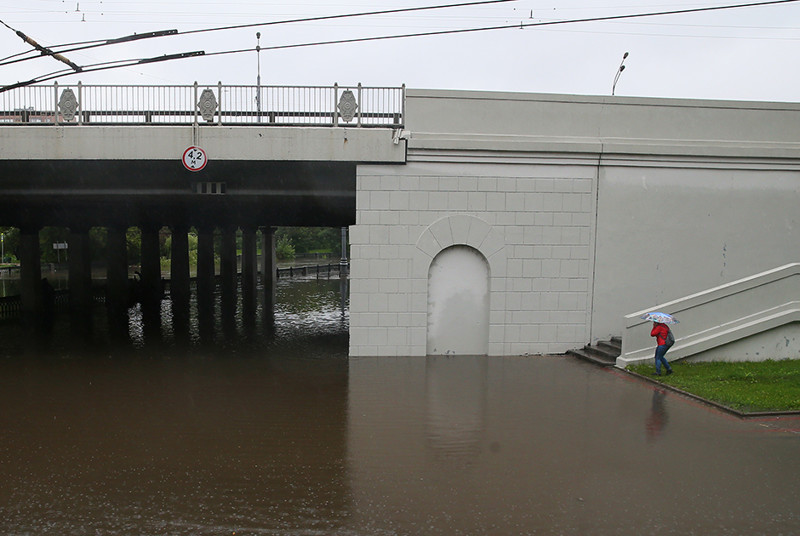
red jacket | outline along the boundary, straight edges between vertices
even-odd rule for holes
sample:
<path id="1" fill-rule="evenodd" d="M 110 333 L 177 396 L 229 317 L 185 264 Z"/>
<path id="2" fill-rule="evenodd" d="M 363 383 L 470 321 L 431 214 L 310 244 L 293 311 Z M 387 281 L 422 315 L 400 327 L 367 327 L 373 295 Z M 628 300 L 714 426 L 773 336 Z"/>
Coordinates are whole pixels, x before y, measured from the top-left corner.
<path id="1" fill-rule="evenodd" d="M 657 339 L 657 345 L 660 346 L 665 344 L 667 335 L 669 331 L 668 325 L 661 323 L 655 323 L 655 324 L 651 331 L 651 336 L 656 337 Z"/>

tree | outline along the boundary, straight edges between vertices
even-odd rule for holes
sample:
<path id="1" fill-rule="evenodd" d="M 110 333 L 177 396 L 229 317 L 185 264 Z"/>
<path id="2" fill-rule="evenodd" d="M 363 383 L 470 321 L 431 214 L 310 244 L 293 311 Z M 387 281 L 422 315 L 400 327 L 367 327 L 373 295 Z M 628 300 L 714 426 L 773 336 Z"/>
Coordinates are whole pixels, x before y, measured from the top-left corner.
<path id="1" fill-rule="evenodd" d="M 295 248 L 290 237 L 284 235 L 278 236 L 276 231 L 276 258 L 283 260 L 291 260 L 295 258 L 296 254 Z"/>
<path id="2" fill-rule="evenodd" d="M 68 253 L 67 250 L 55 250 L 52 244 L 60 243 L 64 243 L 68 242 L 69 233 L 69 229 L 62 227 L 43 227 L 39 232 L 40 256 L 42 262 L 47 263 L 66 262 Z"/>
<path id="3" fill-rule="evenodd" d="M 129 227 L 126 231 L 126 237 L 128 261 L 129 264 L 139 264 L 141 261 L 141 230 L 137 227 Z"/>
<path id="4" fill-rule="evenodd" d="M 2 235 L 2 249 L 3 257 L 0 262 L 15 262 L 17 258 L 17 254 L 19 241 L 19 235 L 20 233 L 18 228 L 10 227 L 0 227 L 0 235 Z"/>
<path id="5" fill-rule="evenodd" d="M 276 250 L 279 242 L 283 239 L 287 240 L 294 248 L 296 254 L 300 255 L 312 253 L 325 253 L 333 256 L 337 256 L 341 254 L 341 232 L 339 228 L 310 227 L 278 227 L 275 234 L 276 238 Z"/>

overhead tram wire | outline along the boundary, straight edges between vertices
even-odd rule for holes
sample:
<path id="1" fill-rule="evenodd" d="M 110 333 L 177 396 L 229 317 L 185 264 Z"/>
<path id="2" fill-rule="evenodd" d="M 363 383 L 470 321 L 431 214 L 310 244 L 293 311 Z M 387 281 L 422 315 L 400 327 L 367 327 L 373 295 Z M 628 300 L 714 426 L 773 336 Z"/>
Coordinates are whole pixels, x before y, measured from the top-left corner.
<path id="1" fill-rule="evenodd" d="M 100 71 L 166 61 L 202 56 L 206 54 L 203 50 L 171 54 L 147 58 L 122 60 L 118 60 L 88 65 L 81 68 L 81 73 L 88 73 Z M 49 73 L 24 82 L 19 82 L 0 87 L 0 93 L 14 89 L 29 86 L 34 84 L 59 78 L 74 73 L 68 70 L 62 70 Z"/>
<path id="2" fill-rule="evenodd" d="M 408 38 L 459 34 L 508 29 L 515 29 L 595 22 L 696 13 L 794 3 L 800 2 L 800 0 L 770 0 L 763 2 L 756 2 L 719 6 L 714 6 L 676 10 L 618 15 L 531 23 L 524 23 L 485 27 L 435 31 L 406 34 L 323 41 L 261 47 L 261 50 L 275 50 L 335 44 L 342 44 Z M 152 58 L 121 60 L 84 66 L 81 70 L 85 73 L 169 60 L 200 56 L 214 56 L 253 52 L 254 48 L 205 53 L 200 51 L 168 55 Z M 46 74 L 28 81 L 0 87 L 0 93 L 8 90 L 58 78 L 72 73 L 67 70 Z"/>
<path id="3" fill-rule="evenodd" d="M 76 72 L 80 72 L 81 68 L 77 65 L 61 54 L 41 45 L 36 41 L 21 31 L 13 28 L 0 19 L 2 24 L 12 31 L 25 42 L 35 48 L 34 49 L 39 51 L 41 56 L 50 56 L 59 61 L 68 65 Z"/>
<path id="4" fill-rule="evenodd" d="M 141 33 L 142 34 L 133 34 L 119 38 L 87 41 L 80 44 L 87 44 L 91 43 L 93 45 L 77 48 L 60 50 L 59 53 L 63 53 L 116 44 L 138 40 L 171 35 L 175 35 L 179 32 L 175 29 L 165 30 Z M 12 64 L 37 58 L 41 56 L 36 56 L 8 61 L 23 55 L 32 53 L 34 51 L 25 51 L 0 59 L 0 66 Z M 42 55 L 50 55 L 54 54 L 53 49 L 59 47 L 72 46 L 70 45 L 56 45 L 47 48 L 48 53 L 42 52 Z M 10 27 L 0 19 L 0 23 L 19 34 L 20 32 Z"/>
<path id="5" fill-rule="evenodd" d="M 261 50 L 277 50 L 337 44 L 346 44 L 396 39 L 424 37 L 472 33 L 488 31 L 529 28 L 593 22 L 603 22 L 639 18 L 686 14 L 714 11 L 794 3 L 800 2 L 800 0 L 770 0 L 763 2 L 754 2 L 741 4 L 706 7 L 643 13 L 604 16 L 581 19 L 573 19 L 528 23 L 509 24 L 496 26 L 435 31 L 404 34 L 323 41 L 261 47 Z M 206 56 L 213 56 L 252 52 L 253 48 L 234 50 L 205 53 Z"/>
<path id="6" fill-rule="evenodd" d="M 79 51 L 144 39 L 171 36 L 213 32 L 256 27 L 330 20 L 358 17 L 403 13 L 427 10 L 443 9 L 512 2 L 518 0 L 480 0 L 472 2 L 463 2 L 430 6 L 423 6 L 364 12 L 330 15 L 265 22 L 243 24 L 184 31 L 168 30 L 131 35 L 119 38 L 79 42 L 51 46 L 48 50 L 58 48 L 60 53 Z M 22 58 L 18 57 L 32 51 L 27 51 L 0 59 L 0 66 L 27 61 L 41 56 L 35 56 Z M 16 31 L 1 20 L 0 22 L 13 31 Z"/>

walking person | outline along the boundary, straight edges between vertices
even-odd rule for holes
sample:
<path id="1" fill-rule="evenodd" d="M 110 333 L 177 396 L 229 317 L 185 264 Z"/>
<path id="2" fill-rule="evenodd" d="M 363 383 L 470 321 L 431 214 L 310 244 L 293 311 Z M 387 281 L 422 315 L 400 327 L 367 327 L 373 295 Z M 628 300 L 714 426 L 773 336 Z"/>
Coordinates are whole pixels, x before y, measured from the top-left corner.
<path id="1" fill-rule="evenodd" d="M 660 376 L 662 362 L 666 370 L 666 375 L 670 375 L 673 371 L 665 356 L 666 353 L 674 341 L 669 328 L 666 324 L 654 321 L 650 336 L 656 337 L 657 345 L 654 356 L 655 360 L 656 375 Z"/>

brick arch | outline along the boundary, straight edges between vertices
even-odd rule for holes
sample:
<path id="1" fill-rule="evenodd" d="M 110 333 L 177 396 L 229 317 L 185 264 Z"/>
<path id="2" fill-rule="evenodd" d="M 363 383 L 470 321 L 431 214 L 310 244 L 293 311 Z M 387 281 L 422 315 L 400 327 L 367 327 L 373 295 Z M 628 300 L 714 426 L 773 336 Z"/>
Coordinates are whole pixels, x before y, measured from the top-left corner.
<path id="1" fill-rule="evenodd" d="M 481 219 L 471 215 L 452 215 L 441 218 L 430 225 L 422 233 L 416 243 L 414 266 L 414 273 L 416 277 L 426 277 L 432 261 L 443 250 L 455 245 L 464 245 L 469 246 L 480 252 L 486 259 L 489 264 L 491 278 L 505 277 L 506 269 L 506 253 L 505 242 L 501 232 Z"/>

